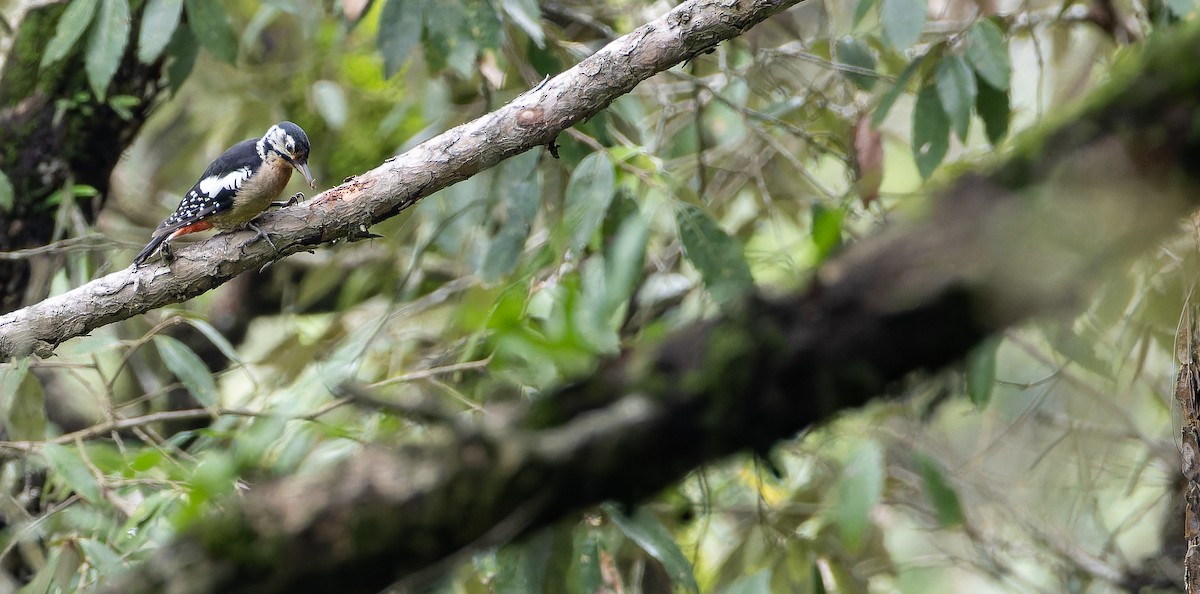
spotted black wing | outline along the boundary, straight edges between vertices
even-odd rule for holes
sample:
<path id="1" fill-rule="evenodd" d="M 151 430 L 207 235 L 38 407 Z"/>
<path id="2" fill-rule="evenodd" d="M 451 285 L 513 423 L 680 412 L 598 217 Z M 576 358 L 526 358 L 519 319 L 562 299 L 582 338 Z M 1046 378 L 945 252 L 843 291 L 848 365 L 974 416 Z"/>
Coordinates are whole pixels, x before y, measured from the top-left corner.
<path id="1" fill-rule="evenodd" d="M 255 147 L 257 140 L 249 139 L 234 145 L 213 161 L 189 191 L 185 194 L 175 212 L 159 226 L 156 235 L 166 234 L 196 223 L 212 215 L 230 209 L 233 205 L 235 197 L 245 182 L 260 167 L 262 162 Z"/>

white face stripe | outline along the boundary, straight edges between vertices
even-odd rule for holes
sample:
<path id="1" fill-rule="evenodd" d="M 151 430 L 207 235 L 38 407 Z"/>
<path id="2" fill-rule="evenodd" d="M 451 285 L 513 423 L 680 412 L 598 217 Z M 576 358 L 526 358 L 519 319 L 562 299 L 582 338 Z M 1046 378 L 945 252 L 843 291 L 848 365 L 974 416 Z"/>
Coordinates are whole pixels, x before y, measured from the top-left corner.
<path id="1" fill-rule="evenodd" d="M 198 184 L 200 191 L 206 194 L 211 198 L 214 198 L 223 191 L 238 189 L 250 176 L 252 171 L 247 167 L 242 167 L 227 174 L 220 177 L 214 176 L 203 179 Z"/>

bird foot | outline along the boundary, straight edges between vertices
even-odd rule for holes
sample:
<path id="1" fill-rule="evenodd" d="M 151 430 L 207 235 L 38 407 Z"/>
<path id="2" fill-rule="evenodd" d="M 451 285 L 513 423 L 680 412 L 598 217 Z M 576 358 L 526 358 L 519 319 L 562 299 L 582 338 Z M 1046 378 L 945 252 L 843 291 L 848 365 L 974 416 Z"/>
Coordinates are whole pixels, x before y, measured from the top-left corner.
<path id="1" fill-rule="evenodd" d="M 297 192 L 285 201 L 275 201 L 271 202 L 270 206 L 283 208 L 291 206 L 297 203 L 305 197 L 304 192 Z"/>
<path id="2" fill-rule="evenodd" d="M 169 264 L 175 260 L 175 256 L 171 247 L 170 246 L 169 242 L 163 242 L 159 250 L 162 256 L 163 261 L 169 265 Z"/>
<path id="3" fill-rule="evenodd" d="M 277 252 L 279 251 L 278 248 L 271 239 L 267 233 L 257 226 L 252 223 L 254 222 L 250 222 L 246 224 L 248 228 L 253 230 L 257 233 L 255 239 L 261 238 L 266 240 L 269 245 Z"/>

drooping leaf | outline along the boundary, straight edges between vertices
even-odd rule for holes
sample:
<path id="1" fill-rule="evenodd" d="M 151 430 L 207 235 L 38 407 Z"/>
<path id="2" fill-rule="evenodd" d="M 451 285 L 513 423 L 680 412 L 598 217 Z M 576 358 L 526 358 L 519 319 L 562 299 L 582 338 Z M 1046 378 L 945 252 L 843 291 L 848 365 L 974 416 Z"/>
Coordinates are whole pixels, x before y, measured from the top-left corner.
<path id="1" fill-rule="evenodd" d="M 603 509 L 617 527 L 645 551 L 661 563 L 675 585 L 691 592 L 700 592 L 690 562 L 679 547 L 674 538 L 655 516 L 643 507 L 639 507 L 632 516 L 626 516 L 614 504 L 603 504 Z"/>
<path id="2" fill-rule="evenodd" d="M 528 238 L 541 201 L 541 182 L 537 169 L 540 156 L 539 151 L 528 151 L 502 163 L 498 169 L 497 180 L 499 185 L 497 192 L 503 202 L 505 215 L 503 224 L 493 239 L 480 271 L 485 280 L 492 283 L 510 273 L 516 265 Z"/>
<path id="3" fill-rule="evenodd" d="M 976 100 L 976 111 L 984 124 L 987 138 L 994 145 L 998 144 L 1005 137 L 1010 123 L 1011 109 L 1008 91 L 997 89 L 989 84 L 984 80 L 980 80 Z"/>
<path id="4" fill-rule="evenodd" d="M 160 334 L 154 336 L 154 343 L 166 366 L 201 404 L 205 406 L 213 406 L 217 403 L 218 395 L 217 387 L 210 371 L 201 359 L 189 348 L 177 339 Z"/>
<path id="5" fill-rule="evenodd" d="M 960 139 L 965 140 L 968 133 L 972 110 L 976 100 L 977 93 L 975 76 L 971 68 L 961 56 L 951 54 L 946 56 L 940 61 L 936 73 L 936 87 L 941 104 L 956 134 Z"/>
<path id="6" fill-rule="evenodd" d="M 990 19 L 979 19 L 968 31 L 967 40 L 966 57 L 979 76 L 989 84 L 999 90 L 1008 90 L 1011 77 L 1011 66 L 1006 41 L 1000 28 Z"/>
<path id="7" fill-rule="evenodd" d="M 853 21 L 853 23 L 856 27 L 874 6 L 877 0 L 859 0 L 856 6 Z"/>
<path id="8" fill-rule="evenodd" d="M 944 158 L 949 148 L 950 123 L 940 102 L 936 88 L 931 84 L 922 89 L 917 98 L 914 110 L 912 138 L 912 147 L 917 168 L 923 178 L 929 178 Z"/>
<path id="9" fill-rule="evenodd" d="M 231 361 L 238 364 L 244 364 L 235 347 L 231 344 L 227 338 L 208 322 L 200 319 L 186 318 L 187 323 L 199 331 L 227 358 Z"/>
<path id="10" fill-rule="evenodd" d="M 919 70 L 924 60 L 924 56 L 913 61 L 904 69 L 895 82 L 881 97 L 871 117 L 871 125 L 877 127 L 881 125 L 896 101 L 907 89 L 908 83 Z"/>
<path id="11" fill-rule="evenodd" d="M 149 64 L 157 60 L 172 38 L 181 18 L 183 6 L 183 0 L 149 0 L 144 9 L 139 31 L 138 48 L 138 60 L 145 64 Z"/>
<path id="12" fill-rule="evenodd" d="M 567 571 L 566 581 L 567 591 L 571 594 L 592 594 L 598 591 L 603 583 L 603 579 L 600 566 L 601 545 L 598 535 L 592 530 L 577 530 L 574 538 L 572 562 Z"/>
<path id="13" fill-rule="evenodd" d="M 967 356 L 967 364 L 966 379 L 969 398 L 977 407 L 982 408 L 986 407 L 990 401 L 995 383 L 996 369 L 996 357 L 1000 341 L 997 336 L 986 339 L 969 352 Z"/>
<path id="14" fill-rule="evenodd" d="M 950 528 L 962 524 L 964 518 L 959 496 L 945 476 L 937 462 L 926 454 L 918 452 L 914 456 L 914 460 L 924 483 L 925 492 L 934 508 L 939 524 L 943 528 Z"/>
<path id="15" fill-rule="evenodd" d="M 332 129 L 339 130 L 344 126 L 348 117 L 349 108 L 345 92 L 341 85 L 336 82 L 328 80 L 318 80 L 311 85 L 313 103 L 317 111 Z"/>
<path id="16" fill-rule="evenodd" d="M 379 31 L 377 38 L 377 46 L 384 60 L 385 77 L 390 78 L 396 74 L 405 63 L 410 53 L 420 40 L 424 24 L 424 11 L 428 0 L 387 0 L 380 13 Z"/>
<path id="17" fill-rule="evenodd" d="M 884 481 L 884 456 L 878 444 L 872 440 L 866 440 L 854 454 L 850 462 L 845 468 L 838 484 L 836 501 L 833 508 L 834 522 L 843 545 L 851 552 L 859 552 L 865 544 L 872 525 L 870 514 L 882 496 Z"/>
<path id="18" fill-rule="evenodd" d="M 598 151 L 587 155 L 572 172 L 566 189 L 565 202 L 564 225 L 568 235 L 568 246 L 573 251 L 578 252 L 586 246 L 602 223 L 614 195 L 616 186 L 614 167 L 606 152 Z"/>
<path id="19" fill-rule="evenodd" d="M 898 51 L 904 51 L 917 42 L 922 34 L 927 17 L 927 0 L 882 0 L 880 17 L 884 31 L 884 36 L 891 46 Z"/>
<path id="20" fill-rule="evenodd" d="M 62 547 L 52 547 L 49 556 L 33 578 L 19 590 L 16 594 L 46 594 L 55 591 L 55 582 L 63 556 L 71 549 Z"/>
<path id="21" fill-rule="evenodd" d="M 859 88 L 869 91 L 874 87 L 877 79 L 875 72 L 876 61 L 869 48 L 864 42 L 850 37 L 842 37 L 836 44 L 837 63 L 842 66 L 840 73 Z"/>
<path id="22" fill-rule="evenodd" d="M 44 391 L 40 380 L 37 375 L 30 373 L 24 375 L 13 394 L 11 404 L 6 403 L 4 419 L 4 424 L 9 439 L 22 440 L 38 440 L 46 438 L 46 407 Z"/>
<path id="23" fill-rule="evenodd" d="M 700 272 L 707 291 L 717 303 L 723 304 L 740 295 L 753 286 L 753 277 L 744 257 L 741 244 L 722 230 L 701 208 L 685 203 L 676 211 L 676 221 L 685 256 Z"/>
<path id="24" fill-rule="evenodd" d="M 100 7 L 92 26 L 85 58 L 85 68 L 90 85 L 96 97 L 101 100 L 105 98 L 108 86 L 119 65 L 129 40 L 130 26 L 130 14 L 127 0 L 101 0 Z"/>
<path id="25" fill-rule="evenodd" d="M 500 5 L 505 14 L 523 31 L 528 35 L 538 48 L 544 48 L 544 32 L 540 24 L 541 17 L 539 3 L 535 0 L 501 0 Z"/>
<path id="26" fill-rule="evenodd" d="M 522 594 L 548 591 L 545 586 L 547 569 L 554 550 L 554 535 L 552 529 L 546 529 L 534 536 L 502 547 L 496 554 L 498 568 L 494 581 L 494 594 Z"/>
<path id="27" fill-rule="evenodd" d="M 842 225 L 844 214 L 840 208 L 829 208 L 819 204 L 814 204 L 812 208 L 812 240 L 817 249 L 819 262 L 824 261 L 836 249 L 842 244 Z"/>
<path id="28" fill-rule="evenodd" d="M 15 191 L 10 181 L 4 172 L 0 169 L 0 212 L 11 212 L 15 206 Z"/>
<path id="29" fill-rule="evenodd" d="M 197 57 L 199 47 L 194 34 L 186 27 L 177 27 L 174 35 L 166 50 L 168 54 L 172 59 L 167 69 L 168 81 L 168 86 L 172 94 L 176 93 L 192 71 Z"/>
<path id="30" fill-rule="evenodd" d="M 83 538 L 76 541 L 88 563 L 101 575 L 111 575 L 125 566 L 122 557 L 108 545 L 92 538 Z"/>
<path id="31" fill-rule="evenodd" d="M 40 64 L 43 68 L 64 58 L 74 46 L 92 21 L 100 0 L 75 0 L 69 4 L 60 18 L 54 35 L 46 47 Z"/>
<path id="32" fill-rule="evenodd" d="M 102 500 L 101 486 L 82 458 L 78 448 L 64 446 L 56 444 L 46 444 L 42 449 L 42 456 L 53 473 L 71 489 L 82 497 L 93 503 L 98 503 Z"/>
<path id="33" fill-rule="evenodd" d="M 606 251 L 606 310 L 609 315 L 616 312 L 618 307 L 629 298 L 639 279 L 643 268 L 645 250 L 649 232 L 649 225 L 641 213 L 634 211 L 627 216 L 615 234 Z"/>
<path id="34" fill-rule="evenodd" d="M 184 0 L 184 4 L 189 26 L 201 45 L 219 59 L 228 63 L 233 63 L 237 55 L 238 50 L 236 37 L 230 25 L 228 16 L 221 4 L 214 0 Z"/>

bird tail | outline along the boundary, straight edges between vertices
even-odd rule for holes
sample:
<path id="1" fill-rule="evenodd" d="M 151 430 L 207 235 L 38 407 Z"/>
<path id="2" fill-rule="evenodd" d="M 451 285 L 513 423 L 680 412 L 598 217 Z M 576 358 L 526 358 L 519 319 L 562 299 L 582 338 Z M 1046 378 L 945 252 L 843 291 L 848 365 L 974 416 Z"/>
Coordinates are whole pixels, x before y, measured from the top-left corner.
<path id="1" fill-rule="evenodd" d="M 163 233 L 152 237 L 151 241 L 136 255 L 133 261 L 135 267 L 141 266 L 158 248 L 171 234 L 169 233 Z"/>

